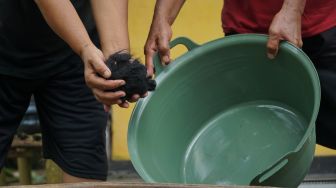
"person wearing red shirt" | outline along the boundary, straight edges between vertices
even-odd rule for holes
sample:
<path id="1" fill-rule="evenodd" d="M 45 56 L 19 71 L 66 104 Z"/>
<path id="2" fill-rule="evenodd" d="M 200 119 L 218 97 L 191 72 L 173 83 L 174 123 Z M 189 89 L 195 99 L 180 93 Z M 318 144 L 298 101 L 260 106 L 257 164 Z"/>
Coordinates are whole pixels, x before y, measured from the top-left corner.
<path id="1" fill-rule="evenodd" d="M 318 72 L 321 83 L 321 91 L 322 93 L 320 111 L 317 120 L 317 142 L 322 145 L 331 148 L 336 149 L 336 46 L 336 1 L 324 0 L 280 0 L 276 1 L 256 0 L 225 0 L 222 12 L 222 25 L 225 35 L 230 35 L 244 33 L 256 33 L 269 34 L 269 38 L 267 44 L 267 56 L 272 59 L 276 57 L 280 41 L 286 40 L 303 49 L 313 62 Z M 170 62 L 169 45 L 172 35 L 172 31 L 171 27 L 185 1 L 186 0 L 157 0 L 153 20 L 145 47 L 146 63 L 148 75 L 153 75 L 153 55 L 158 51 L 162 62 L 167 64 Z"/>

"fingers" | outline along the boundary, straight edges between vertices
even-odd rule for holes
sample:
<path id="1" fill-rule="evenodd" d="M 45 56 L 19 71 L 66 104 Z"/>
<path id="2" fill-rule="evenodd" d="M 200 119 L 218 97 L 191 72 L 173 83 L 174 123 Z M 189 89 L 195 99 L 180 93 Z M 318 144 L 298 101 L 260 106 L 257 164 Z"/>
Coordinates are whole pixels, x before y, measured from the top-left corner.
<path id="1" fill-rule="evenodd" d="M 123 102 L 125 103 L 117 104 L 122 108 L 128 108 L 129 107 L 129 103 L 127 102 Z"/>
<path id="2" fill-rule="evenodd" d="M 124 108 L 128 108 L 129 107 L 129 103 L 128 102 L 124 102 L 120 104 L 118 104 L 119 107 Z M 104 110 L 105 112 L 109 112 L 111 108 L 111 107 L 107 105 L 102 105 L 104 106 Z"/>
<path id="3" fill-rule="evenodd" d="M 90 45 L 82 50 L 81 57 L 86 67 L 88 67 L 92 68 L 94 73 L 97 73 L 105 78 L 109 78 L 111 76 L 111 72 L 104 62 L 105 60 L 103 53 L 97 48 L 93 45 Z"/>
<path id="4" fill-rule="evenodd" d="M 170 33 L 166 34 L 160 33 L 161 34 L 157 35 L 152 34 L 148 39 L 145 46 L 145 62 L 147 69 L 147 74 L 148 76 L 152 76 L 154 71 L 153 58 L 156 52 L 158 52 L 160 56 L 161 63 L 168 64 L 170 63 L 170 47 L 169 49 Z"/>
<path id="5" fill-rule="evenodd" d="M 159 52 L 161 58 L 161 62 L 165 64 L 169 64 L 170 60 L 170 53 L 169 42 L 169 38 L 164 35 L 165 36 L 160 37 L 157 42 L 158 42 L 158 46 Z"/>
<path id="6" fill-rule="evenodd" d="M 134 95 L 133 95 L 131 99 L 130 98 L 129 102 L 133 102 L 131 103 L 138 101 L 140 99 L 140 95 L 136 94 Z"/>
<path id="7" fill-rule="evenodd" d="M 285 40 L 297 46 L 298 47 L 302 47 L 303 43 L 302 44 L 301 27 L 301 18 L 302 16 L 300 12 L 287 9 L 289 7 L 283 7 L 274 17 L 269 28 L 269 38 L 267 44 L 267 56 L 271 59 L 275 58 L 275 57 L 278 53 L 279 49 L 279 45 L 280 41 Z"/>
<path id="8" fill-rule="evenodd" d="M 124 80 L 105 80 L 105 79 L 100 77 L 95 74 L 88 74 L 90 75 L 86 75 L 85 78 L 87 84 L 90 88 L 94 88 L 102 90 L 111 90 L 117 88 L 126 84 Z"/>
<path id="9" fill-rule="evenodd" d="M 148 47 L 145 47 L 145 63 L 147 70 L 147 76 L 153 76 L 154 72 L 153 57 L 155 53 L 156 52 L 152 49 Z"/>
<path id="10" fill-rule="evenodd" d="M 148 75 L 148 76 L 152 76 L 154 71 L 153 60 L 154 55 L 157 51 L 158 52 L 160 56 L 161 63 L 167 64 L 170 63 L 170 53 L 169 42 L 172 36 L 172 32 L 170 23 L 160 20 L 153 20 L 152 24 L 147 41 L 145 47 L 146 64 Z"/>
<path id="11" fill-rule="evenodd" d="M 270 34 L 267 44 L 267 54 L 268 58 L 273 59 L 274 59 L 278 52 L 279 47 L 280 37 L 276 34 L 270 32 Z"/>
<path id="12" fill-rule="evenodd" d="M 158 49 L 160 57 L 161 57 L 161 62 L 165 64 L 169 64 L 170 62 L 170 53 L 169 42 L 169 38 L 165 37 L 161 37 L 156 41 L 155 42 L 153 38 L 151 41 L 148 41 L 145 47 L 145 63 L 147 70 L 147 76 L 153 76 L 154 72 L 153 58 Z"/>
<path id="13" fill-rule="evenodd" d="M 95 96 L 98 101 L 103 103 L 104 104 L 109 106 L 115 104 L 121 104 L 122 102 L 122 100 L 120 98 L 125 96 L 126 95 L 125 92 L 122 91 L 112 92 L 107 91 L 107 92 L 99 90 L 100 89 L 92 89 L 93 92 Z"/>
<path id="14" fill-rule="evenodd" d="M 123 91 L 118 91 L 114 92 L 110 90 L 112 90 L 121 87 L 127 83 L 123 80 L 105 80 L 111 76 L 111 72 L 104 62 L 104 57 L 101 51 L 93 46 L 88 48 L 83 52 L 81 57 L 85 65 L 85 80 L 87 85 L 91 88 L 94 95 L 96 99 L 100 102 L 104 104 L 104 109 L 107 113 L 110 109 L 110 105 L 117 104 L 123 108 L 128 108 L 130 103 L 121 101 L 122 96 L 123 98 L 127 94 Z M 135 102 L 140 98 L 140 95 L 134 95 L 130 101 Z M 105 77 L 103 78 L 97 75 L 98 74 Z"/>
<path id="15" fill-rule="evenodd" d="M 106 105 L 120 104 L 118 105 L 121 107 L 126 108 L 129 106 L 128 103 L 123 104 L 120 98 L 125 96 L 126 95 L 124 91 L 118 91 L 116 92 L 108 91 L 117 88 L 125 84 L 125 81 L 121 80 L 105 80 L 105 79 L 95 75 L 93 79 L 88 79 L 87 84 L 91 87 L 96 99 Z M 147 96 L 148 95 L 146 92 L 145 94 L 141 96 L 138 94 L 133 95 L 129 102 L 137 102 L 142 96 L 142 98 Z M 109 109 L 105 107 L 105 110 L 108 111 Z"/>
<path id="16" fill-rule="evenodd" d="M 130 98 L 129 102 L 133 103 L 138 101 L 140 98 L 144 98 L 148 96 L 148 92 L 146 92 L 146 93 L 140 96 L 141 95 L 137 94 L 133 95 L 131 99 Z"/>
<path id="17" fill-rule="evenodd" d="M 301 37 L 292 37 L 295 39 L 288 39 L 288 43 L 289 42 L 300 48 L 302 48 L 303 44 L 302 39 Z"/>
<path id="18" fill-rule="evenodd" d="M 282 39 L 282 38 L 277 35 L 273 34 L 270 34 L 267 44 L 267 54 L 268 58 L 272 59 L 276 58 L 275 57 L 278 53 L 279 48 L 279 44 Z M 303 44 L 302 39 L 301 37 L 292 37 L 295 39 L 291 39 L 286 37 L 285 40 L 286 40 L 291 43 L 300 48 L 302 48 Z"/>
<path id="19" fill-rule="evenodd" d="M 303 42 L 302 39 L 303 38 L 299 39 L 298 46 L 300 48 L 304 47 L 303 46 Z"/>
<path id="20" fill-rule="evenodd" d="M 141 96 L 137 94 L 133 95 L 131 99 L 128 101 L 123 102 L 120 98 L 125 96 L 126 95 L 125 92 L 121 91 L 114 92 L 108 91 L 102 91 L 97 89 L 93 89 L 93 92 L 95 96 L 98 101 L 103 103 L 104 105 L 104 109 L 107 113 L 108 112 L 110 108 L 109 106 L 114 104 L 118 104 L 119 106 L 123 108 L 127 108 L 129 107 L 129 103 L 127 102 L 136 102 L 141 98 L 143 98 L 147 96 L 148 95 L 147 93 Z"/>
<path id="21" fill-rule="evenodd" d="M 140 97 L 143 98 L 144 98 L 148 96 L 148 92 L 145 93 L 145 94 Z"/>

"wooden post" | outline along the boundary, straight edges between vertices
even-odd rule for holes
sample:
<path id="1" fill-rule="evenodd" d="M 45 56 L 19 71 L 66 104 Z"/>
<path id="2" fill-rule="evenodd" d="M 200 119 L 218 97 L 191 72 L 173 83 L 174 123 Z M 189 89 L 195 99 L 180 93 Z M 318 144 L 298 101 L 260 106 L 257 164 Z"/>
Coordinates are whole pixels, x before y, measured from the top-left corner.
<path id="1" fill-rule="evenodd" d="M 3 186 L 7 184 L 6 179 L 6 178 L 5 174 L 4 169 L 2 169 L 0 175 L 0 186 Z"/>
<path id="2" fill-rule="evenodd" d="M 30 185 L 31 183 L 31 162 L 27 159 L 29 158 L 21 156 L 17 158 L 17 161 L 19 173 L 19 180 L 21 185 Z"/>

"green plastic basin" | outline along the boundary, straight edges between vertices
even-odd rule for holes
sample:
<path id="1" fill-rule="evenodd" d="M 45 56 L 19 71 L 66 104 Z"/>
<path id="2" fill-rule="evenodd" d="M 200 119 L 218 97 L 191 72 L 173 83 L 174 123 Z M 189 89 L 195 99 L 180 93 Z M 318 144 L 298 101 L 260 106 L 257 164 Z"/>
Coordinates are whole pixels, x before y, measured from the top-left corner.
<path id="1" fill-rule="evenodd" d="M 266 48 L 267 36 L 250 34 L 231 36 L 209 42 L 200 46 L 186 38 L 178 38 L 171 43 L 171 47 L 180 44 L 186 46 L 189 51 L 175 60 L 169 66 L 161 66 L 157 56 L 155 60 L 157 89 L 147 97 L 139 101 L 134 110 L 129 125 L 128 144 L 131 160 L 136 170 L 145 181 L 152 182 L 186 183 L 197 184 L 262 185 L 290 187 L 296 187 L 302 181 L 308 170 L 313 158 L 315 146 L 315 122 L 318 111 L 320 99 L 320 87 L 317 73 L 308 57 L 299 49 L 286 42 L 281 43 L 279 53 L 275 59 L 271 60 L 266 57 Z"/>

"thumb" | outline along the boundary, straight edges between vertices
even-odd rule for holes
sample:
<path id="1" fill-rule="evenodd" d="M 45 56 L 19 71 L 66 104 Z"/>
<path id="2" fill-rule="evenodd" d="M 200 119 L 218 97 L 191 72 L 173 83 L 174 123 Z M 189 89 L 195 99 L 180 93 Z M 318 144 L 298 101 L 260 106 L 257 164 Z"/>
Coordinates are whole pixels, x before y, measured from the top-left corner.
<path id="1" fill-rule="evenodd" d="M 267 44 L 267 54 L 268 58 L 273 59 L 274 59 L 278 52 L 280 39 L 278 36 L 274 35 L 271 34 L 269 37 Z"/>
<path id="2" fill-rule="evenodd" d="M 103 59 L 100 59 L 98 58 L 94 60 L 90 63 L 95 71 L 100 75 L 107 79 L 107 78 L 111 77 L 111 72 L 110 70 L 104 62 Z"/>

